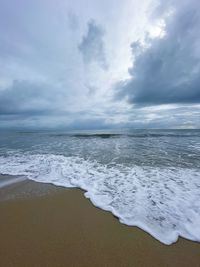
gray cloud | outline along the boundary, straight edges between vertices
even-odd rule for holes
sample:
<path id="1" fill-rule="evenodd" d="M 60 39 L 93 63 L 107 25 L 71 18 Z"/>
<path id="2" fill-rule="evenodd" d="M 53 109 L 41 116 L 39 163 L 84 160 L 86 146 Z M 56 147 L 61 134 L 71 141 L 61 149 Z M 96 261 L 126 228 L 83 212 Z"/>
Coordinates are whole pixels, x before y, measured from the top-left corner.
<path id="1" fill-rule="evenodd" d="M 135 58 L 133 66 L 129 71 L 131 78 L 126 81 L 122 81 L 117 85 L 116 94 L 116 98 L 120 99 L 124 97 L 131 103 L 139 105 L 154 105 L 176 103 L 200 103 L 200 35 L 198 34 L 200 27 L 200 18 L 199 14 L 200 8 L 200 2 L 196 0 L 186 0 L 182 1 L 167 1 L 161 3 L 154 14 L 161 15 L 168 12 L 170 8 L 175 10 L 173 14 L 166 17 L 166 21 L 165 36 L 161 38 L 151 38 L 147 36 L 146 41 L 148 44 L 148 48 L 144 48 L 139 42 L 132 43 L 132 51 Z"/>
<path id="2" fill-rule="evenodd" d="M 94 20 L 92 20 L 88 22 L 88 29 L 87 34 L 83 36 L 82 40 L 78 47 L 80 52 L 81 52 L 83 57 L 84 63 L 89 64 L 87 63 L 97 62 L 103 69 L 107 69 L 107 65 L 105 53 L 105 47 L 103 38 L 104 36 L 104 30 L 99 26 L 98 26 Z"/>
<path id="3" fill-rule="evenodd" d="M 28 81 L 24 80 L 23 81 L 15 80 L 10 87 L 0 91 L 0 115 L 10 115 L 14 114 L 30 116 L 31 115 L 42 114 L 40 115 L 46 114 L 52 112 L 56 110 L 59 111 L 58 107 L 62 99 L 61 92 L 56 92 L 56 88 L 51 87 L 46 84 L 42 84 L 32 83 Z"/>

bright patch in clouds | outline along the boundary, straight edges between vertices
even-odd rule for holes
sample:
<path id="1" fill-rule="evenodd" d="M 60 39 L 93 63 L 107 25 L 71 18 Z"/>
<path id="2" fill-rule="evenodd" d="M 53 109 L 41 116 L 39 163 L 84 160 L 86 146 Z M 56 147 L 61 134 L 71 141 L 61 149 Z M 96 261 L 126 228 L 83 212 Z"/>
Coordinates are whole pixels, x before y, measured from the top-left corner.
<path id="1" fill-rule="evenodd" d="M 164 20 L 160 20 L 156 25 L 150 27 L 149 32 L 151 38 L 157 38 L 155 37 L 163 38 L 165 34 L 165 22 Z"/>

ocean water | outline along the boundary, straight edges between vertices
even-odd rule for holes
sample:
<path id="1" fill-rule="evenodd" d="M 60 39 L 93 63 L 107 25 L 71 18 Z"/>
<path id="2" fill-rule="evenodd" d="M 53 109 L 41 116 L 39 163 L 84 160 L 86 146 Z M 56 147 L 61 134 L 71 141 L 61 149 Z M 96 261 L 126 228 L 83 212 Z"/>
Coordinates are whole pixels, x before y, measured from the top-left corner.
<path id="1" fill-rule="evenodd" d="M 85 191 L 85 195 L 96 206 L 111 212 L 118 217 L 121 223 L 132 226 L 136 226 L 144 230 L 164 244 L 171 244 L 177 241 L 179 236 L 192 240 L 200 242 L 200 130 L 126 130 L 122 131 L 58 132 L 0 132 L 0 174 L 6 174 L 24 176 L 36 181 L 67 187 L 81 188 Z"/>

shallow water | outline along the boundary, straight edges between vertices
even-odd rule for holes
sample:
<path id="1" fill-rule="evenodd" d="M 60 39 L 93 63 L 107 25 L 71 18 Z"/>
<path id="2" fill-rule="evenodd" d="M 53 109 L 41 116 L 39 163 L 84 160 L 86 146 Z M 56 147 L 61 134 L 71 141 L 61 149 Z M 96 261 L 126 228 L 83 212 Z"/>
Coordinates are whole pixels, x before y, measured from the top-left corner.
<path id="1" fill-rule="evenodd" d="M 86 191 L 85 196 L 89 198 L 93 204 L 116 215 L 122 223 L 140 227 L 165 244 L 172 244 L 180 236 L 200 242 L 200 130 L 141 130 L 125 131 L 76 132 L 1 132 L 0 137 L 0 173 L 25 176 L 36 181 L 69 187 L 80 187 Z"/>

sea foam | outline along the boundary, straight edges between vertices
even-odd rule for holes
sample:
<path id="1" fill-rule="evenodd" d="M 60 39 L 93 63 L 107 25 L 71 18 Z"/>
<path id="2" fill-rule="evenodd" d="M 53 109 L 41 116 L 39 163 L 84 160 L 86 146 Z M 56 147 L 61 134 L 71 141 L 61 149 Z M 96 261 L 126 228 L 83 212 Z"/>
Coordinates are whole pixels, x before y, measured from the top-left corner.
<path id="1" fill-rule="evenodd" d="M 6 156 L 0 156 L 0 173 L 5 174 L 25 176 L 36 181 L 46 183 L 51 183 L 58 186 L 71 187 L 77 187 L 86 191 L 85 196 L 90 199 L 94 205 L 112 213 L 119 218 L 121 223 L 131 226 L 136 226 L 144 230 L 161 242 L 168 245 L 176 242 L 179 236 L 192 240 L 200 242 L 200 175 L 197 169 L 138 166 L 129 167 L 118 164 L 112 167 L 78 157 L 66 157 L 62 155 L 44 154 L 11 153 Z"/>

